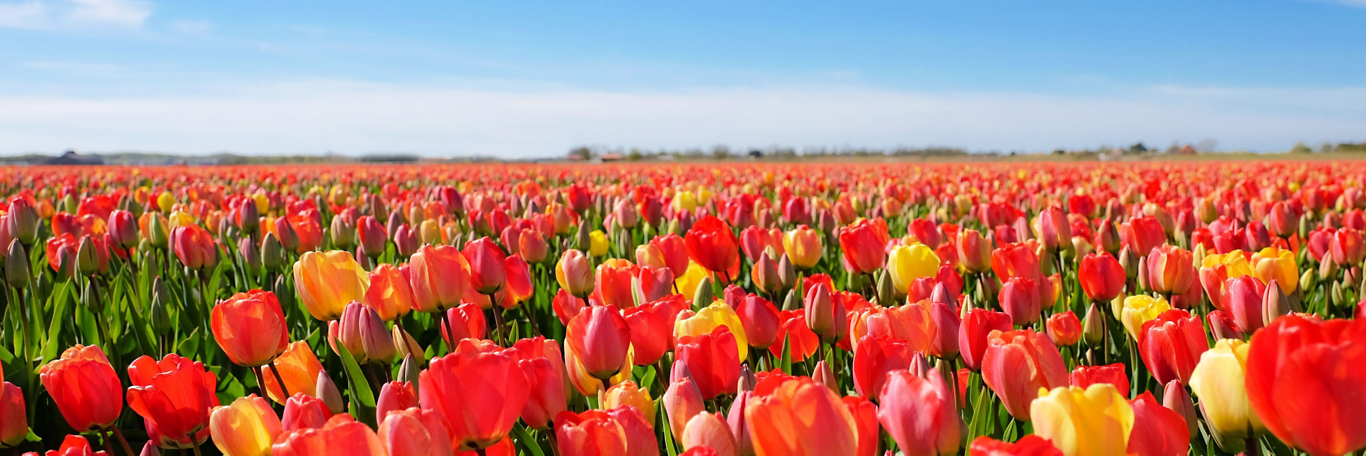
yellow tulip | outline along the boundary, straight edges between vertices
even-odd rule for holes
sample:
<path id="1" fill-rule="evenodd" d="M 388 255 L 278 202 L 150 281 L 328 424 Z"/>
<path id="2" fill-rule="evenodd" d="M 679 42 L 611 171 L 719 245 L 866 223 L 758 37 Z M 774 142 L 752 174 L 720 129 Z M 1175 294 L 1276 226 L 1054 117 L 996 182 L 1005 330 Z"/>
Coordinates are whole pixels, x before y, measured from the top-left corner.
<path id="1" fill-rule="evenodd" d="M 1201 263 L 1201 268 L 1212 268 L 1221 264 L 1225 266 L 1228 278 L 1235 278 L 1253 274 L 1247 262 L 1246 258 L 1241 251 L 1236 251 L 1225 254 L 1212 254 L 1205 256 Z"/>
<path id="2" fill-rule="evenodd" d="M 903 294 L 908 293 L 909 288 L 916 279 L 935 276 L 940 265 L 940 260 L 933 250 L 924 244 L 916 243 L 909 246 L 903 245 L 895 247 L 889 254 L 886 267 L 892 279 L 893 284 L 898 291 Z"/>
<path id="3" fill-rule="evenodd" d="M 1249 346 L 1240 339 L 1221 339 L 1209 350 L 1203 353 L 1190 378 L 1190 385 L 1200 404 L 1205 420 L 1211 428 L 1221 448 L 1233 453 L 1242 452 L 1250 431 L 1261 433 L 1265 428 L 1251 408 L 1245 384 L 1246 364 Z"/>
<path id="4" fill-rule="evenodd" d="M 240 397 L 228 406 L 215 407 L 210 416 L 210 433 L 216 446 L 227 456 L 262 456 L 271 454 L 271 446 L 282 430 L 282 423 L 266 400 L 257 396 L 253 395 L 246 397 Z"/>
<path id="5" fill-rule="evenodd" d="M 270 206 L 270 201 L 267 195 L 262 192 L 257 192 L 253 197 L 256 206 L 259 214 L 264 214 L 268 213 Z"/>
<path id="6" fill-rule="evenodd" d="M 158 207 L 162 212 L 169 213 L 176 201 L 174 197 L 168 192 L 162 192 L 157 198 L 156 202 Z"/>
<path id="7" fill-rule="evenodd" d="M 1089 455 L 1125 455 L 1129 437 L 1134 425 L 1133 409 L 1125 398 L 1111 383 L 1095 383 L 1084 389 L 1074 386 L 1058 387 L 1050 391 L 1040 388 L 1040 397 L 1032 401 L 1030 412 L 1035 434 L 1050 441 L 1066 456 Z"/>
<path id="8" fill-rule="evenodd" d="M 656 409 L 650 396 L 648 389 L 640 389 L 634 381 L 628 380 L 612 386 L 602 393 L 602 397 L 599 402 L 600 408 L 605 410 L 627 405 L 636 407 L 644 417 L 647 423 L 654 424 Z"/>
<path id="9" fill-rule="evenodd" d="M 1276 282 L 1284 293 L 1288 295 L 1294 292 L 1298 288 L 1299 273 L 1293 252 L 1275 247 L 1268 247 L 1252 255 L 1251 264 L 1252 262 L 1254 276 L 1266 283 Z"/>
<path id="10" fill-rule="evenodd" d="M 1172 308 L 1165 299 L 1157 298 L 1147 295 L 1136 295 L 1125 298 L 1123 302 L 1123 307 L 1120 313 L 1120 319 L 1131 338 L 1138 340 L 1137 333 L 1142 327 L 1144 323 L 1155 318 L 1162 313 Z"/>
<path id="11" fill-rule="evenodd" d="M 696 208 L 698 204 L 695 196 L 692 192 L 684 190 L 677 190 L 674 196 L 673 203 L 675 211 L 686 211 L 691 212 Z"/>
<path id="12" fill-rule="evenodd" d="M 346 305 L 353 301 L 361 301 L 369 288 L 369 275 L 356 261 L 353 255 L 346 251 L 331 251 L 327 252 L 307 252 L 294 264 L 293 271 L 297 291 L 301 301 L 312 316 L 320 321 L 329 321 L 337 319 Z"/>
<path id="13" fill-rule="evenodd" d="M 695 313 L 686 310 L 680 314 L 675 323 L 674 334 L 675 338 L 683 336 L 698 336 L 709 333 L 719 326 L 726 326 L 733 336 L 737 344 L 737 352 L 741 360 L 747 359 L 748 349 L 748 340 L 742 324 L 735 311 L 722 300 L 717 300 Z"/>
<path id="14" fill-rule="evenodd" d="M 802 225 L 785 233 L 782 238 L 783 247 L 793 265 L 802 269 L 808 269 L 812 267 L 820 260 L 824 253 L 821 239 L 818 232 L 804 225 Z"/>
<path id="15" fill-rule="evenodd" d="M 675 285 L 678 290 L 678 293 L 689 299 L 696 294 L 696 290 L 700 286 L 703 279 L 707 278 L 711 275 L 707 270 L 697 263 L 690 260 L 687 270 L 682 276 L 675 279 Z"/>
<path id="16" fill-rule="evenodd" d="M 168 217 L 169 227 L 172 230 L 177 227 L 193 225 L 196 223 L 195 218 L 191 215 L 185 212 L 178 211 L 170 212 L 170 216 Z"/>
<path id="17" fill-rule="evenodd" d="M 592 257 L 601 257 L 606 255 L 609 245 L 605 233 L 600 230 L 595 230 L 590 233 L 590 245 L 589 252 Z"/>

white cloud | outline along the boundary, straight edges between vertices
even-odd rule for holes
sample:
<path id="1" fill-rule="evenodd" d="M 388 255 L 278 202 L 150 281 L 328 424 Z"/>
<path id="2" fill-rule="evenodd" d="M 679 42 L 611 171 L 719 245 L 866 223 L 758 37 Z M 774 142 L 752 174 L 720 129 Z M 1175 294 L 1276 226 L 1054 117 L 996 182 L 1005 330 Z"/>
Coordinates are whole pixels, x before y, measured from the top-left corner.
<path id="1" fill-rule="evenodd" d="M 31 0 L 17 3 L 0 3 L 0 27 L 40 30 L 58 30 L 100 28 L 139 28 L 151 14 L 151 3 L 140 0 Z"/>
<path id="2" fill-rule="evenodd" d="M 199 35 L 205 34 L 209 32 L 211 25 L 208 21 L 200 20 L 178 20 L 173 22 L 173 28 L 181 33 Z"/>
<path id="3" fill-rule="evenodd" d="M 667 92 L 619 92 L 576 90 L 476 90 L 454 87 L 414 87 L 331 81 L 245 86 L 205 97 L 114 99 L 0 96 L 0 153 L 75 149 L 103 151 L 130 150 L 207 153 L 225 150 L 246 153 L 359 153 L 397 151 L 443 156 L 480 154 L 510 157 L 558 156 L 577 144 L 680 148 L 728 144 L 736 147 L 791 146 L 864 146 L 877 147 L 949 145 L 979 150 L 1044 150 L 1127 144 L 1141 140 L 1153 145 L 1215 137 L 1225 149 L 1283 150 L 1298 141 L 1366 141 L 1366 88 L 1231 89 L 1153 86 L 1097 96 L 986 92 L 931 93 L 848 86 L 717 88 Z"/>

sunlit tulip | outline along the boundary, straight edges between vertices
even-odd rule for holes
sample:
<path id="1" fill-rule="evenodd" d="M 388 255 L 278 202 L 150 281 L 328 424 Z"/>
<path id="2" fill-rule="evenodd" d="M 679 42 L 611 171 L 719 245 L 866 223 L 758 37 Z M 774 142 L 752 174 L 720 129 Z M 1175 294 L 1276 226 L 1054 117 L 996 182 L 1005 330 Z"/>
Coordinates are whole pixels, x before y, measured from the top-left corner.
<path id="1" fill-rule="evenodd" d="M 1179 380 L 1184 383 L 1189 383 L 1191 373 L 1200 357 L 1208 348 L 1208 344 L 1200 317 L 1192 315 L 1184 310 L 1175 309 L 1164 312 L 1143 324 L 1137 340 L 1138 350 L 1148 370 L 1160 384 L 1165 384 L 1173 380 Z"/>
<path id="2" fill-rule="evenodd" d="M 269 366 L 262 367 L 263 376 L 269 397 L 278 403 L 284 404 L 288 397 L 285 392 L 281 390 L 277 376 L 283 379 L 289 395 L 300 393 L 311 395 L 315 394 L 318 375 L 322 370 L 322 366 L 309 345 L 304 341 L 297 341 L 290 344 L 274 361 L 273 368 Z"/>
<path id="3" fill-rule="evenodd" d="M 1294 315 L 1278 319 L 1254 335 L 1246 348 L 1245 368 L 1248 399 L 1257 416 L 1267 429 L 1288 445 L 1315 454 L 1344 454 L 1366 447 L 1366 422 L 1359 417 L 1366 410 L 1362 395 L 1357 393 L 1366 383 L 1366 367 L 1359 349 L 1366 340 L 1366 322 L 1361 319 L 1317 321 L 1311 318 Z"/>
<path id="4" fill-rule="evenodd" d="M 1245 440 L 1266 429 L 1249 404 L 1249 394 L 1246 386 L 1248 353 L 1249 346 L 1241 340 L 1222 339 L 1215 342 L 1214 347 L 1204 353 L 1191 375 L 1189 385 L 1197 398 L 1205 420 L 1220 447 L 1229 452 L 1238 452 L 1244 450 Z"/>
<path id="5" fill-rule="evenodd" d="M 412 407 L 417 407 L 419 404 L 415 389 L 416 385 L 408 382 L 392 381 L 383 385 L 377 398 L 375 414 L 377 422 L 382 424 L 392 412 L 402 411 Z"/>
<path id="6" fill-rule="evenodd" d="M 1130 402 L 1134 418 L 1134 424 L 1128 441 L 1127 450 L 1128 454 L 1147 455 L 1166 455 L 1177 456 L 1187 454 L 1190 444 L 1190 433 L 1185 419 L 1175 411 L 1166 408 L 1154 398 L 1151 393 L 1146 391 Z"/>
<path id="7" fill-rule="evenodd" d="M 664 299 L 630 308 L 621 313 L 631 332 L 631 342 L 635 365 L 652 365 L 673 348 L 674 336 L 672 323 L 686 304 L 679 305 L 675 303 L 683 303 L 682 298 L 675 295 L 678 299 Z"/>
<path id="8" fill-rule="evenodd" d="M 362 300 L 369 286 L 369 275 L 360 266 L 349 252 L 344 251 L 306 252 L 294 265 L 293 270 L 296 287 L 301 301 L 304 306 L 315 319 L 326 321 L 334 320 L 340 317 L 343 309 L 350 302 Z"/>
<path id="9" fill-rule="evenodd" d="M 685 429 L 686 423 L 696 414 L 705 413 L 705 406 L 699 389 L 691 377 L 686 375 L 671 379 L 661 400 L 664 406 L 667 416 L 668 424 L 673 435 L 681 436 Z"/>
<path id="10" fill-rule="evenodd" d="M 734 456 L 738 454 L 735 440 L 723 416 L 719 413 L 699 413 L 693 416 L 685 426 L 683 434 L 679 437 L 679 442 L 685 450 L 697 447 L 703 447 L 712 449 L 720 456 Z"/>
<path id="11" fill-rule="evenodd" d="M 563 456 L 627 456 L 628 444 L 624 429 L 609 413 L 598 410 L 588 410 L 582 413 L 576 413 L 568 411 L 562 412 L 554 418 L 558 453 Z"/>
<path id="12" fill-rule="evenodd" d="M 755 226 L 750 226 L 742 230 L 739 237 L 739 242 L 746 257 L 753 263 L 759 262 L 760 256 L 765 254 L 768 249 L 772 249 L 773 255 L 769 258 L 775 260 L 784 253 L 783 239 L 784 233 L 776 228 L 766 229 Z"/>
<path id="13" fill-rule="evenodd" d="M 1297 289 L 1299 280 L 1299 272 L 1293 252 L 1275 247 L 1269 247 L 1253 254 L 1250 262 L 1254 275 L 1268 285 L 1274 282 L 1278 284 L 1284 294 L 1289 295 Z"/>
<path id="14" fill-rule="evenodd" d="M 1366 256 L 1366 242 L 1361 231 L 1349 228 L 1334 231 L 1329 251 L 1330 251 L 1334 263 L 1341 267 L 1350 267 L 1360 265 Z"/>
<path id="15" fill-rule="evenodd" d="M 777 308 L 769 301 L 761 297 L 753 295 L 749 295 L 740 300 L 735 312 L 740 321 L 748 343 L 752 347 L 762 350 L 766 349 L 777 341 L 777 334 L 780 322 Z"/>
<path id="16" fill-rule="evenodd" d="M 859 394 L 870 399 L 877 400 L 886 382 L 893 372 L 906 370 L 911 365 L 911 360 L 915 353 L 908 347 L 906 342 L 885 337 L 865 336 L 861 341 L 854 354 L 852 373 L 855 389 Z"/>
<path id="17" fill-rule="evenodd" d="M 170 243 L 177 257 L 186 268 L 197 270 L 209 266 L 215 265 L 217 261 L 217 248 L 210 233 L 196 225 L 185 225 L 171 230 Z"/>
<path id="18" fill-rule="evenodd" d="M 320 428 L 326 425 L 327 420 L 334 415 L 322 399 L 299 393 L 297 393 L 286 401 L 284 411 L 281 417 L 281 429 L 287 432 L 301 429 Z"/>
<path id="19" fill-rule="evenodd" d="M 241 397 L 228 405 L 214 408 L 210 416 L 209 426 L 214 444 L 227 456 L 258 456 L 270 454 L 271 446 L 282 431 L 280 420 L 267 401 L 253 394 L 245 397 Z"/>
<path id="20" fill-rule="evenodd" d="M 375 310 L 383 321 L 390 321 L 408 314 L 414 306 L 414 299 L 411 285 L 399 267 L 388 264 L 379 264 L 369 274 L 370 285 L 361 303 Z"/>
<path id="21" fill-rule="evenodd" d="M 556 278 L 561 288 L 568 291 L 572 295 L 578 297 L 585 297 L 594 291 L 595 281 L 594 273 L 589 260 L 581 251 L 571 249 L 564 252 L 556 266 Z"/>
<path id="22" fill-rule="evenodd" d="M 655 407 L 648 390 L 640 389 L 635 382 L 630 380 L 614 385 L 603 394 L 600 408 L 608 409 L 626 406 L 631 406 L 641 411 L 643 417 L 647 423 L 654 423 Z"/>
<path id="23" fill-rule="evenodd" d="M 455 247 L 443 245 L 424 245 L 413 254 L 410 262 L 409 271 L 410 284 L 413 295 L 413 309 L 425 313 L 441 312 L 458 305 L 470 284 L 470 266 L 464 255 Z"/>
<path id="24" fill-rule="evenodd" d="M 18 386 L 5 381 L 0 389 L 0 447 L 7 448 L 12 448 L 24 442 L 29 432 L 29 425 L 27 418 L 24 392 Z"/>
<path id="25" fill-rule="evenodd" d="M 1077 278 L 1087 296 L 1097 302 L 1106 302 L 1112 300 L 1123 292 L 1126 278 L 1122 265 L 1111 255 L 1107 252 L 1087 255 L 1082 259 L 1077 272 Z"/>
<path id="26" fill-rule="evenodd" d="M 1149 283 L 1154 291 L 1170 295 L 1179 295 L 1184 293 L 1196 283 L 1197 274 L 1194 268 L 1192 256 L 1190 251 L 1169 245 L 1163 245 L 1152 250 L 1147 259 Z"/>
<path id="27" fill-rule="evenodd" d="M 565 356 L 570 378 L 582 394 L 596 396 L 596 389 L 610 387 L 615 381 L 603 386 L 602 381 L 614 380 L 618 376 L 624 374 L 629 375 L 632 362 L 630 355 L 631 335 L 629 325 L 613 307 L 592 306 L 586 308 L 571 320 L 566 330 L 565 343 Z"/>
<path id="28" fill-rule="evenodd" d="M 991 268 L 992 249 L 990 240 L 983 238 L 979 231 L 968 229 L 958 233 L 957 246 L 960 264 L 967 270 L 980 273 Z"/>
<path id="29" fill-rule="evenodd" d="M 693 261 L 710 271 L 720 274 L 727 274 L 739 261 L 739 248 L 738 241 L 728 225 L 720 219 L 713 216 L 706 216 L 695 222 L 684 238 L 688 257 Z"/>
<path id="30" fill-rule="evenodd" d="M 846 338 L 848 327 L 846 321 L 847 315 L 841 301 L 831 298 L 831 289 L 824 284 L 818 284 L 809 289 L 805 294 L 804 303 L 806 323 L 811 330 L 825 342 L 831 343 Z"/>
<path id="31" fill-rule="evenodd" d="M 783 234 L 782 243 L 785 252 L 796 267 L 802 269 L 810 269 L 820 260 L 824 253 L 822 241 L 818 232 L 804 225 L 799 226 Z"/>
<path id="32" fill-rule="evenodd" d="M 1045 247 L 1051 251 L 1057 251 L 1060 247 L 1070 245 L 1072 236 L 1070 225 L 1064 212 L 1056 206 L 1051 206 L 1043 211 L 1034 219 L 1033 226 L 1036 235 Z"/>
<path id="33" fill-rule="evenodd" d="M 717 300 L 694 313 L 688 309 L 678 314 L 673 330 L 673 337 L 678 338 L 684 336 L 698 336 L 711 333 L 718 327 L 722 326 L 726 327 L 736 342 L 736 352 L 741 360 L 748 357 L 749 343 L 744 326 L 737 312 L 723 301 Z"/>
<path id="34" fill-rule="evenodd" d="M 1025 421 L 1030 419 L 1030 403 L 1038 394 L 1040 388 L 1050 389 L 1068 385 L 1068 376 L 1065 365 L 1057 348 L 1047 336 L 1030 329 L 1013 331 L 993 331 L 988 339 L 988 346 L 981 366 L 983 381 L 1003 402 L 1008 412 L 1017 419 Z"/>
<path id="35" fill-rule="evenodd" d="M 539 429 L 548 428 L 549 420 L 567 407 L 566 398 L 569 392 L 566 387 L 567 383 L 558 347 L 555 341 L 538 337 L 531 339 L 522 339 L 515 343 L 513 354 L 517 365 L 522 371 L 528 383 L 528 398 L 521 412 L 522 419 L 529 427 Z"/>
<path id="36" fill-rule="evenodd" d="M 345 307 L 339 319 L 328 322 L 328 341 L 335 353 L 345 350 L 360 364 L 375 362 L 387 365 L 391 363 L 396 354 L 396 346 L 384 322 L 373 308 L 354 302 Z"/>
<path id="37" fill-rule="evenodd" d="M 1112 384 L 1097 383 L 1084 389 L 1066 386 L 1054 388 L 1033 401 L 1031 408 L 1031 416 L 1036 435 L 1050 440 L 1066 456 L 1126 454 L 1129 438 L 1134 425 L 1134 413 L 1132 407 Z"/>
<path id="38" fill-rule="evenodd" d="M 272 447 L 272 455 L 281 456 L 305 456 L 342 454 L 362 456 L 384 456 L 388 452 L 376 433 L 368 425 L 355 421 L 350 415 L 340 414 L 334 416 L 321 428 L 302 429 L 289 432 L 282 432 Z"/>
<path id="39" fill-rule="evenodd" d="M 483 294 L 491 294 L 503 288 L 506 280 L 506 272 L 505 268 L 506 254 L 486 236 L 466 244 L 463 253 L 470 268 L 470 285 L 474 291 Z"/>
<path id="40" fill-rule="evenodd" d="M 453 450 L 449 434 L 441 417 L 437 412 L 414 407 L 394 412 L 378 426 L 378 437 L 390 455 L 439 456 L 451 455 Z"/>
<path id="41" fill-rule="evenodd" d="M 635 303 L 632 287 L 636 267 L 628 261 L 623 259 L 610 259 L 605 261 L 597 267 L 595 277 L 595 285 L 593 289 L 593 295 L 598 303 L 620 310 L 633 307 Z"/>
<path id="42" fill-rule="evenodd" d="M 792 362 L 802 362 L 815 354 L 820 345 L 820 338 L 807 326 L 805 314 L 801 310 L 779 311 L 779 326 L 775 335 L 775 342 L 767 348 L 774 357 L 780 359 L 784 351 L 787 351 Z"/>
<path id="43" fill-rule="evenodd" d="M 447 325 L 439 325 L 442 339 L 452 346 L 464 339 L 484 339 L 487 334 L 487 324 L 483 312 L 478 305 L 467 303 L 449 309 L 445 311 Z"/>
<path id="44" fill-rule="evenodd" d="M 1122 307 L 1117 314 L 1124 327 L 1131 338 L 1138 340 L 1138 333 L 1144 323 L 1157 317 L 1171 308 L 1165 299 L 1156 298 L 1146 295 L 1136 295 L 1125 298 L 1122 303 Z"/>
<path id="45" fill-rule="evenodd" d="M 108 428 L 118 419 L 123 406 L 123 390 L 120 380 L 100 347 L 76 345 L 63 352 L 61 357 L 39 368 L 40 379 L 44 387 L 71 428 L 82 431 Z"/>
<path id="46" fill-rule="evenodd" d="M 896 371 L 889 374 L 882 392 L 877 414 L 882 427 L 891 435 L 905 455 L 946 455 L 957 454 L 962 442 L 962 436 L 965 426 L 959 414 L 954 394 L 947 385 L 938 369 L 931 369 L 925 379 L 906 371 Z"/>
<path id="47" fill-rule="evenodd" d="M 220 403 L 215 393 L 217 382 L 215 374 L 206 371 L 203 364 L 170 353 L 159 362 L 148 356 L 143 356 L 134 361 L 128 369 L 131 386 L 127 393 L 129 407 L 143 417 L 150 425 L 154 422 L 156 428 L 170 440 L 182 440 L 197 433 L 209 424 L 209 412 Z"/>
<path id="48" fill-rule="evenodd" d="M 1085 389 L 1095 383 L 1105 383 L 1114 385 L 1119 392 L 1127 397 L 1130 387 L 1124 364 L 1118 363 L 1104 366 L 1078 366 L 1069 375 L 1069 385 Z"/>
<path id="49" fill-rule="evenodd" d="M 884 247 L 889 240 L 885 221 L 878 219 L 874 221 L 863 219 L 845 228 L 840 231 L 839 238 L 845 268 L 853 274 L 863 274 L 871 272 L 884 266 L 886 259 Z"/>
<path id="50" fill-rule="evenodd" d="M 1012 277 L 1002 285 L 998 300 L 1006 314 L 1010 315 L 1014 324 L 1024 326 L 1034 323 L 1040 319 L 1043 305 L 1040 301 L 1040 295 L 1039 288 L 1050 285 L 1039 283 L 1032 279 L 1021 277 Z"/>
<path id="51" fill-rule="evenodd" d="M 428 368 L 420 374 L 419 399 L 422 408 L 437 411 L 445 420 L 453 445 L 463 450 L 488 448 L 504 438 L 517 420 L 529 396 L 529 385 L 525 375 L 509 354 L 497 351 L 485 352 L 472 348 L 472 341 L 462 341 L 454 354 L 432 359 Z"/>
<path id="52" fill-rule="evenodd" d="M 913 244 L 909 246 L 897 246 L 890 251 L 887 258 L 887 270 L 890 274 L 893 284 L 900 293 L 904 294 L 908 293 L 910 285 L 915 279 L 935 276 L 940 266 L 940 260 L 931 248 L 923 244 Z"/>
<path id="53" fill-rule="evenodd" d="M 1131 219 L 1122 223 L 1119 230 L 1121 239 L 1124 245 L 1129 247 L 1141 255 L 1145 255 L 1155 248 L 1165 243 L 1166 239 L 1165 232 L 1160 222 L 1152 216 L 1144 216 Z"/>
<path id="54" fill-rule="evenodd" d="M 988 336 L 993 331 L 1010 331 L 1013 327 L 1011 318 L 1008 314 L 982 309 L 971 309 L 966 313 L 961 325 L 958 343 L 964 363 L 970 370 L 977 371 L 988 347 Z"/>
<path id="55" fill-rule="evenodd" d="M 244 366 L 253 367 L 264 365 L 284 351 L 289 343 L 285 317 L 274 292 L 253 290 L 243 293 L 237 293 L 227 300 L 220 302 L 213 308 L 211 316 L 211 327 L 215 340 L 233 363 Z"/>
<path id="56" fill-rule="evenodd" d="M 689 372 L 704 399 L 710 400 L 720 395 L 733 392 L 739 376 L 741 358 L 734 349 L 737 344 L 734 334 L 725 326 L 717 326 L 710 332 L 697 335 L 681 335 L 676 338 L 675 357 L 675 366 L 685 366 Z"/>
<path id="57" fill-rule="evenodd" d="M 1023 437 L 1013 443 L 1002 442 L 985 436 L 979 437 L 971 442 L 968 453 L 971 456 L 1063 456 L 1062 452 L 1055 448 L 1049 440 L 1031 434 Z"/>
<path id="58" fill-rule="evenodd" d="M 44 456 L 109 456 L 107 452 L 103 451 L 94 451 L 87 440 L 83 437 L 79 435 L 67 435 L 64 439 L 60 447 L 56 450 L 49 450 Z M 24 456 L 32 455 L 37 456 L 36 452 L 27 452 Z"/>
<path id="59" fill-rule="evenodd" d="M 1046 323 L 1047 334 L 1052 338 L 1055 344 L 1065 346 L 1075 345 L 1079 342 L 1082 336 L 1082 325 L 1080 321 L 1072 311 L 1054 314 L 1048 317 Z"/>
<path id="60" fill-rule="evenodd" d="M 750 430 L 755 452 L 760 455 L 809 455 L 854 456 L 857 450 L 858 432 L 853 416 L 837 395 L 827 388 L 806 377 L 798 377 L 784 380 L 770 391 L 755 397 L 745 410 L 745 419 Z"/>

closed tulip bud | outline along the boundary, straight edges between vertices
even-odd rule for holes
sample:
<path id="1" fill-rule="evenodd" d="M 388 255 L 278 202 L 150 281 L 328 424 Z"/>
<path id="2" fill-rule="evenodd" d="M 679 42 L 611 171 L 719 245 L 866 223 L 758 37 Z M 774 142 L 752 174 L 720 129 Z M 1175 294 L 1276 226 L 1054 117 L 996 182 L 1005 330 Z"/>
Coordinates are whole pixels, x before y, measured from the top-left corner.
<path id="1" fill-rule="evenodd" d="M 97 280 L 88 280 L 85 285 L 81 297 L 81 303 L 94 314 L 99 316 L 104 308 L 105 302 L 103 296 L 104 293 L 103 286 L 98 284 Z"/>
<path id="2" fill-rule="evenodd" d="M 737 393 L 750 392 L 754 391 L 757 383 L 757 379 L 754 373 L 751 369 L 748 364 L 742 364 L 740 374 L 737 384 Z"/>
<path id="3" fill-rule="evenodd" d="M 828 388 L 833 392 L 840 394 L 837 378 L 832 369 L 824 360 L 820 360 L 817 364 L 811 376 L 815 382 Z"/>
<path id="4" fill-rule="evenodd" d="M 1280 287 L 1268 284 L 1262 297 L 1262 318 L 1263 326 L 1269 325 L 1281 316 L 1288 315 L 1291 311 L 1289 300 L 1287 296 L 1282 292 Z M 1341 288 L 1336 288 L 1340 300 Z"/>
<path id="5" fill-rule="evenodd" d="M 572 249 L 564 252 L 556 266 L 556 279 L 560 286 L 574 296 L 582 298 L 591 294 L 595 286 L 594 273 L 588 258 L 581 251 Z"/>
<path id="6" fill-rule="evenodd" d="M 16 289 L 22 289 L 27 287 L 30 280 L 30 274 L 28 256 L 21 241 L 17 239 L 13 239 L 8 247 L 8 251 L 5 263 L 5 275 L 7 284 Z"/>
<path id="7" fill-rule="evenodd" d="M 1248 345 L 1241 340 L 1222 339 L 1202 355 L 1191 376 L 1190 385 L 1192 390 L 1199 399 L 1202 415 L 1220 447 L 1229 452 L 1242 452 L 1246 441 L 1265 427 L 1250 406 L 1247 384 Z"/>
<path id="8" fill-rule="evenodd" d="M 891 306 L 896 304 L 897 300 L 897 292 L 890 274 L 885 268 L 878 278 L 876 290 L 876 295 L 877 303 L 884 306 Z"/>
<path id="9" fill-rule="evenodd" d="M 412 256 L 418 249 L 420 242 L 416 234 L 407 224 L 403 224 L 393 231 L 393 241 L 395 245 L 396 252 L 401 256 L 405 258 Z"/>
<path id="10" fill-rule="evenodd" d="M 263 258 L 254 241 L 249 237 L 244 237 L 238 241 L 238 252 L 243 261 L 248 267 L 255 268 L 259 268 L 263 266 Z"/>
<path id="11" fill-rule="evenodd" d="M 415 393 L 418 386 L 418 381 L 421 368 L 421 363 L 420 358 L 416 358 L 412 352 L 405 355 L 400 367 L 396 380 L 402 382 L 409 383 L 413 386 Z"/>
<path id="12" fill-rule="evenodd" d="M 300 245 L 300 238 L 297 232 L 290 222 L 286 218 L 282 217 L 275 221 L 275 233 L 282 246 L 286 251 L 293 252 L 297 251 Z"/>
<path id="13" fill-rule="evenodd" d="M 1163 401 L 1162 405 L 1166 408 L 1175 412 L 1183 418 L 1191 435 L 1199 435 L 1198 416 L 1192 398 L 1183 383 L 1179 381 L 1173 381 L 1167 383 L 1164 389 Z"/>
<path id="14" fill-rule="evenodd" d="M 94 274 L 99 271 L 99 257 L 96 251 L 96 245 L 92 238 L 88 236 L 82 236 L 77 250 L 76 259 L 76 270 L 82 275 L 88 276 Z"/>
<path id="15" fill-rule="evenodd" d="M 337 386 L 325 371 L 320 371 L 318 375 L 315 391 L 315 397 L 320 398 L 332 414 L 337 414 L 345 411 L 344 404 L 339 390 Z"/>
<path id="16" fill-rule="evenodd" d="M 711 276 L 707 276 L 700 281 L 696 289 L 692 302 L 694 308 L 708 305 L 715 300 Z"/>
<path id="17" fill-rule="evenodd" d="M 151 291 L 150 325 L 155 333 L 160 336 L 168 333 L 172 328 L 168 309 L 170 296 L 165 284 L 161 276 L 157 276 L 154 280 Z"/>
<path id="18" fill-rule="evenodd" d="M 592 242 L 591 235 L 591 230 L 588 223 L 582 221 L 578 226 L 575 237 L 575 244 L 578 250 L 586 250 L 590 248 Z"/>
<path id="19" fill-rule="evenodd" d="M 681 436 L 685 429 L 687 422 L 696 415 L 705 412 L 705 406 L 700 391 L 689 376 L 684 375 L 678 377 L 671 381 L 662 398 L 670 428 L 673 434 Z"/>
<path id="20" fill-rule="evenodd" d="M 778 274 L 777 265 L 771 256 L 761 254 L 758 261 L 751 270 L 751 277 L 754 284 L 758 289 L 769 295 L 776 292 L 782 288 L 782 284 Z"/>
<path id="21" fill-rule="evenodd" d="M 1136 255 L 1128 246 L 1124 246 L 1120 251 L 1118 259 L 1125 273 L 1127 280 L 1135 280 L 1139 275 L 1143 265 L 1141 261 L 1140 255 Z"/>
<path id="22" fill-rule="evenodd" d="M 374 216 L 361 216 L 358 221 L 356 229 L 362 251 L 368 256 L 377 257 L 384 253 L 388 239 L 388 235 L 384 228 Z"/>
<path id="23" fill-rule="evenodd" d="M 123 210 L 116 210 L 110 213 L 108 227 L 112 240 L 118 247 L 126 249 L 134 246 L 139 242 L 138 225 L 131 212 Z"/>
<path id="24" fill-rule="evenodd" d="M 797 275 L 795 267 L 788 255 L 785 252 L 780 258 L 777 265 L 778 278 L 780 290 L 790 289 L 794 287 L 799 279 Z"/>
<path id="25" fill-rule="evenodd" d="M 262 266 L 272 271 L 280 271 L 285 265 L 288 260 L 286 255 L 286 251 L 276 235 L 272 232 L 267 232 L 264 236 L 262 241 L 260 253 L 261 261 Z"/>
<path id="26" fill-rule="evenodd" d="M 1089 307 L 1084 320 L 1083 329 L 1083 337 L 1088 346 L 1095 347 L 1099 346 L 1103 341 L 1104 334 L 1107 329 L 1105 318 L 1097 305 L 1093 303 Z"/>
<path id="27" fill-rule="evenodd" d="M 164 217 L 159 214 L 151 214 L 148 223 L 148 238 L 154 247 L 161 248 L 167 248 L 169 244 L 169 229 L 166 225 L 167 222 Z"/>
<path id="28" fill-rule="evenodd" d="M 797 289 L 788 290 L 787 296 L 784 299 L 783 304 L 780 310 L 785 311 L 792 311 L 801 310 L 803 304 L 801 295 L 799 295 Z"/>
<path id="29" fill-rule="evenodd" d="M 11 204 L 9 210 L 12 234 L 15 238 L 20 240 L 25 246 L 31 246 L 37 239 L 38 229 L 40 218 L 38 211 L 25 198 L 17 198 Z"/>
<path id="30" fill-rule="evenodd" d="M 830 289 L 822 282 L 814 286 L 807 292 L 803 303 L 805 311 L 806 322 L 809 328 L 824 341 L 830 343 L 843 339 L 847 333 L 846 314 L 842 304 L 832 299 Z"/>

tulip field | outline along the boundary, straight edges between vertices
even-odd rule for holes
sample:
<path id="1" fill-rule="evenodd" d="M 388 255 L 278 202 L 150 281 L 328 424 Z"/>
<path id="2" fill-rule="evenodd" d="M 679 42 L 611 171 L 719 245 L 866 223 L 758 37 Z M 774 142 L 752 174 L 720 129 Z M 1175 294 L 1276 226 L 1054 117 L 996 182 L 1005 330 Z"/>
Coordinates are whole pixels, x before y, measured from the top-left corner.
<path id="1" fill-rule="evenodd" d="M 760 456 L 1005 455 L 1342 455 L 1366 449 L 1366 320 L 1366 238 L 1366 161 L 1103 163 L 717 163 L 629 165 L 551 164 L 0 168 L 0 249 L 5 283 L 0 328 L 0 453 L 48 455 L 534 455 Z"/>

